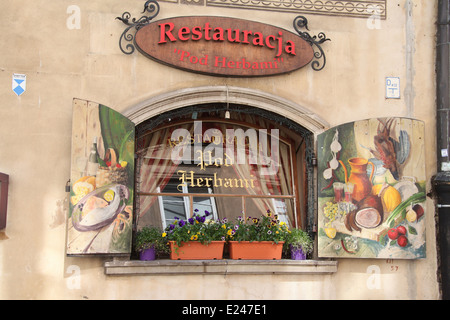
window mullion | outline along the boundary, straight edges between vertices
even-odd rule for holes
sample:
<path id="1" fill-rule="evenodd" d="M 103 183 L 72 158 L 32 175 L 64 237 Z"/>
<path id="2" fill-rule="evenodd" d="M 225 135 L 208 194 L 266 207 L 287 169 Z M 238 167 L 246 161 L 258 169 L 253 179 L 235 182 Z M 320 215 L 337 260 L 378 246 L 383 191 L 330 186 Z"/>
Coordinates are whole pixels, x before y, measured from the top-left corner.
<path id="1" fill-rule="evenodd" d="M 184 206 L 186 214 L 186 218 L 188 219 L 188 218 L 192 217 L 193 213 L 193 198 L 190 196 L 183 196 L 184 202 Z M 185 194 L 189 193 L 187 185 L 183 185 L 182 188 L 183 193 Z"/>

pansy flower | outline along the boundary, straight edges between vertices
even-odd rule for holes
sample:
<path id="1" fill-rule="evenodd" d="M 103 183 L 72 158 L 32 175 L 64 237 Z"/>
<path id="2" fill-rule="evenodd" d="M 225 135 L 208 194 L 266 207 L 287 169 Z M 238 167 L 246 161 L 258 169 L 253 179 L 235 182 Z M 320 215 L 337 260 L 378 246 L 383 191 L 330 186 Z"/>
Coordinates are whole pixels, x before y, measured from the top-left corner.
<path id="1" fill-rule="evenodd" d="M 205 221 L 205 216 L 196 216 L 196 220 L 200 223 L 204 223 Z"/>

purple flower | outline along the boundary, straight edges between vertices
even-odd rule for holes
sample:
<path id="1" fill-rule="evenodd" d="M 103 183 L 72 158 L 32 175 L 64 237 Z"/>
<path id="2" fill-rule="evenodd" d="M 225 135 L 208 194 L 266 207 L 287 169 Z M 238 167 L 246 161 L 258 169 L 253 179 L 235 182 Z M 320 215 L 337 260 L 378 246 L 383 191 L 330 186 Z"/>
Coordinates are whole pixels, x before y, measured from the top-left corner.
<path id="1" fill-rule="evenodd" d="M 182 227 L 187 223 L 182 219 L 179 221 L 179 226 Z"/>
<path id="2" fill-rule="evenodd" d="M 236 230 L 240 229 L 239 228 L 239 225 L 235 225 L 234 228 Z"/>
<path id="3" fill-rule="evenodd" d="M 188 219 L 188 221 L 192 226 L 194 223 L 194 217 L 193 219 L 192 217 Z"/>
<path id="4" fill-rule="evenodd" d="M 169 230 L 173 230 L 175 228 L 175 224 L 170 224 L 169 226 Z"/>
<path id="5" fill-rule="evenodd" d="M 194 212 L 198 212 L 199 210 L 198 209 L 194 209 Z"/>
<path id="6" fill-rule="evenodd" d="M 205 222 L 205 217 L 204 216 L 200 217 L 201 216 L 196 216 L 196 220 L 201 223 Z"/>
<path id="7" fill-rule="evenodd" d="M 211 213 L 207 210 L 205 210 L 205 216 L 209 216 Z"/>

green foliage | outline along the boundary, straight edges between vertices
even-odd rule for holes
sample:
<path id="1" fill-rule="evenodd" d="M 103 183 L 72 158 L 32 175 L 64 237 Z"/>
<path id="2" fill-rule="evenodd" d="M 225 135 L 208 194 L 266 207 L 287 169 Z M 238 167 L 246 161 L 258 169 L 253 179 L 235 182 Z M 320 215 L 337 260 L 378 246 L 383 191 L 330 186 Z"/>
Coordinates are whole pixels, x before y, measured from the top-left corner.
<path id="1" fill-rule="evenodd" d="M 105 148 L 112 148 L 119 152 L 121 148 L 124 140 L 131 138 L 129 133 L 134 131 L 134 126 L 133 122 L 127 119 L 119 113 L 105 106 L 101 105 L 99 107 L 99 114 L 100 122 Z"/>
<path id="2" fill-rule="evenodd" d="M 175 241 L 178 246 L 181 246 L 181 242 L 196 241 L 200 242 L 203 244 L 207 244 L 213 241 L 225 241 L 229 227 L 225 224 L 211 219 L 211 215 L 207 210 L 203 216 L 198 215 L 196 210 L 193 216 L 186 221 L 182 219 L 178 219 L 167 227 L 163 236 L 167 238 L 168 241 Z"/>
<path id="3" fill-rule="evenodd" d="M 311 253 L 313 249 L 313 241 L 309 235 L 304 231 L 300 229 L 293 229 L 289 230 L 291 231 L 287 236 L 285 244 L 285 248 L 288 249 L 292 246 L 292 248 L 297 249 L 302 248 L 302 251 L 306 254 Z"/>
<path id="4" fill-rule="evenodd" d="M 103 105 L 99 105 L 99 116 L 103 142 L 105 150 L 112 148 L 116 153 L 118 162 L 124 161 L 128 162 L 126 168 L 128 176 L 128 185 L 132 195 L 134 191 L 132 187 L 134 184 L 134 158 L 135 130 L 135 126 L 133 122 L 126 118 L 121 114 Z M 133 197 L 130 197 L 129 204 L 132 204 Z M 101 158 L 99 162 L 104 162 Z"/>
<path id="5" fill-rule="evenodd" d="M 151 227 L 144 227 L 139 231 L 137 232 L 136 239 L 135 247 L 137 251 L 140 251 L 154 247 L 158 253 L 166 253 L 170 252 L 169 248 L 167 244 L 167 240 L 164 238 L 163 234 L 159 228 L 154 227 L 150 226 Z"/>
<path id="6" fill-rule="evenodd" d="M 262 215 L 258 218 L 247 217 L 246 219 L 239 217 L 237 220 L 236 224 L 232 225 L 232 230 L 228 237 L 229 240 L 238 241 L 272 241 L 276 243 L 281 241 L 285 241 L 290 231 L 285 223 L 278 220 L 278 216 L 273 214 L 269 210 L 266 215 Z"/>
<path id="7" fill-rule="evenodd" d="M 238 217 L 236 221 L 230 222 L 225 218 L 221 220 L 213 220 L 209 212 L 205 210 L 205 215 L 202 216 L 195 212 L 193 217 L 186 221 L 182 219 L 177 219 L 166 228 L 162 236 L 167 241 L 174 241 L 178 247 L 182 246 L 182 242 L 196 241 L 207 244 L 213 241 L 248 241 L 252 242 L 267 241 L 271 241 L 275 243 L 284 242 L 287 244 L 291 244 L 295 247 L 302 247 L 305 253 L 311 252 L 313 248 L 313 242 L 307 233 L 298 229 L 289 230 L 287 224 L 278 220 L 278 216 L 273 214 L 269 211 L 258 218 L 246 217 L 248 218 Z"/>

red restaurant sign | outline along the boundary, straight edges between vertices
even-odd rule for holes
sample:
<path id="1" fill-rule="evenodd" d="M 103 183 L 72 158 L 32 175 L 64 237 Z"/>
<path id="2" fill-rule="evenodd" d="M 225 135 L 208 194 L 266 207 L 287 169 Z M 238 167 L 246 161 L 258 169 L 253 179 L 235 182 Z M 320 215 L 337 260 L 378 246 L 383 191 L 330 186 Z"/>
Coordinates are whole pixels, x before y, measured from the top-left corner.
<path id="1" fill-rule="evenodd" d="M 296 70 L 310 63 L 314 55 L 313 49 L 309 43 L 290 31 L 262 23 L 233 18 L 219 17 L 199 16 L 195 17 L 176 17 L 152 22 L 139 29 L 135 36 L 135 44 L 139 51 L 150 58 L 164 64 L 185 70 L 204 74 L 222 76 L 245 77 L 267 76 L 281 74 Z"/>

